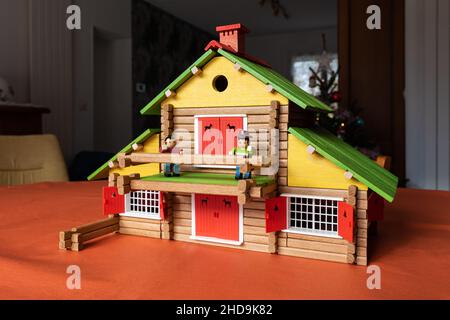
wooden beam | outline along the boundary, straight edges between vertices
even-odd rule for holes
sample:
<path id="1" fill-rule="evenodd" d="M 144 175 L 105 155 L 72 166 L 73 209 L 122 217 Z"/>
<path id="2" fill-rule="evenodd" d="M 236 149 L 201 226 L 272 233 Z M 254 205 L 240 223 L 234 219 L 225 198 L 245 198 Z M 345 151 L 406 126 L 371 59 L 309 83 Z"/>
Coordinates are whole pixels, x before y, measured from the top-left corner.
<path id="1" fill-rule="evenodd" d="M 171 192 L 198 193 L 210 194 L 215 195 L 226 195 L 237 196 L 242 193 L 239 191 L 237 186 L 222 185 L 200 184 L 196 184 L 173 182 L 151 181 L 137 180 L 133 180 L 130 184 L 132 190 L 149 190 Z"/>
<path id="2" fill-rule="evenodd" d="M 261 167 L 270 166 L 270 162 L 269 158 L 260 156 L 254 156 L 250 158 L 244 158 L 239 156 L 219 155 L 210 155 L 188 154 L 178 154 L 146 153 L 131 153 L 130 155 L 122 154 L 118 154 L 119 164 L 126 164 L 128 165 L 132 163 L 140 164 L 145 163 L 174 163 L 186 165 L 202 165 L 206 164 L 211 165 L 242 165 L 248 163 L 255 167 Z"/>

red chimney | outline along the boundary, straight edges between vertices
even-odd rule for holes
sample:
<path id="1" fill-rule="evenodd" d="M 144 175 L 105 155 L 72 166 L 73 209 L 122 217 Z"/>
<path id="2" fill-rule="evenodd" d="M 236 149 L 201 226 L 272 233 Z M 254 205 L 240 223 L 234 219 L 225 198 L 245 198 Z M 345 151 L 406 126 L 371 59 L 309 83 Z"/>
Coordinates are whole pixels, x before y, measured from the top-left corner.
<path id="1" fill-rule="evenodd" d="M 247 33 L 250 31 L 246 27 L 241 24 L 233 24 L 229 25 L 221 26 L 216 27 L 216 31 L 219 32 L 220 38 L 220 43 L 231 47 L 237 52 L 241 53 L 245 53 L 245 33 Z"/>

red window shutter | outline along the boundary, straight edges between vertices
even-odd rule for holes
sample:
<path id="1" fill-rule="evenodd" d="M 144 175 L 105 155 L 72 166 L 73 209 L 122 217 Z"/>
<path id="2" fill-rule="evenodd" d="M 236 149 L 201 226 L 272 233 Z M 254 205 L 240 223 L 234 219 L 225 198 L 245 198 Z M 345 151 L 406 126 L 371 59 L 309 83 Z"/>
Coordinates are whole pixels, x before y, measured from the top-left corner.
<path id="1" fill-rule="evenodd" d="M 220 117 L 220 124 L 221 130 L 223 137 L 223 149 L 224 147 L 223 153 L 226 155 L 235 147 L 237 146 L 237 136 L 239 132 L 243 129 L 243 117 Z"/>
<path id="2" fill-rule="evenodd" d="M 354 210 L 352 206 L 344 202 L 338 202 L 338 234 L 344 239 L 350 242 L 353 242 L 354 236 Z"/>
<path id="3" fill-rule="evenodd" d="M 124 213 L 125 209 L 125 199 L 124 195 L 119 195 L 117 187 L 104 187 L 103 190 L 103 214 L 105 215 L 116 214 Z"/>
<path id="4" fill-rule="evenodd" d="M 223 139 L 221 130 L 220 125 L 220 118 L 216 117 L 205 117 L 198 119 L 198 144 L 199 154 L 214 155 L 221 155 L 223 152 Z"/>
<path id="5" fill-rule="evenodd" d="M 385 204 L 384 199 L 377 194 L 376 193 L 372 193 L 369 198 L 368 203 L 368 220 L 371 221 L 382 221 L 384 218 L 384 208 Z"/>
<path id="6" fill-rule="evenodd" d="M 267 233 L 279 231 L 287 229 L 287 197 L 275 197 L 277 198 L 267 199 L 265 203 L 266 225 L 266 231 Z"/>
<path id="7" fill-rule="evenodd" d="M 160 191 L 159 194 L 159 204 L 160 218 L 164 220 L 165 220 L 166 216 L 166 205 L 165 201 L 164 192 Z"/>

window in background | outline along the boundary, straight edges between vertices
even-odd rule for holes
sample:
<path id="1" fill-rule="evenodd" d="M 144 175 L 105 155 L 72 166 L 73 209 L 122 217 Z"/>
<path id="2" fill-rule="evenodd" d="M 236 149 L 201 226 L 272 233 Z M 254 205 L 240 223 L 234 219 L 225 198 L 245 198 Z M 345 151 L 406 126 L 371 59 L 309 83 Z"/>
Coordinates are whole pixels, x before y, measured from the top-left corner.
<path id="1" fill-rule="evenodd" d="M 338 54 L 327 53 L 326 54 L 308 55 L 304 55 L 298 56 L 293 59 L 292 66 L 292 72 L 293 82 L 302 89 L 307 92 L 315 96 L 320 95 L 320 91 L 319 87 L 310 88 L 310 79 L 312 75 L 310 68 L 316 72 L 318 71 L 320 63 L 323 66 L 329 65 L 332 71 L 336 71 L 338 68 Z M 326 59 L 328 61 L 322 61 Z"/>

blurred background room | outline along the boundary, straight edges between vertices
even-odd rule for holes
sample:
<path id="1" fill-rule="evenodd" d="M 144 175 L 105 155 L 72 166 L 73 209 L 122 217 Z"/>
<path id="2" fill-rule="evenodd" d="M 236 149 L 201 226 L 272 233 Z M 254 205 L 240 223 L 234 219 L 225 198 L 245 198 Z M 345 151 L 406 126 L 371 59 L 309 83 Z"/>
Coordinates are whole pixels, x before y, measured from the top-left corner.
<path id="1" fill-rule="evenodd" d="M 251 30 L 246 39 L 246 52 L 266 61 L 276 70 L 305 90 L 333 106 L 336 112 L 318 120 L 331 131 L 371 157 L 383 154 L 392 157 L 391 171 L 399 177 L 401 186 L 423 189 L 449 190 L 450 182 L 449 22 L 450 6 L 448 0 L 230 0 L 226 2 L 201 0 L 0 0 L 0 160 L 0 184 L 17 184 L 50 181 L 85 180 L 90 173 L 147 128 L 160 127 L 159 116 L 140 117 L 139 110 L 200 56 L 210 40 L 217 39 L 216 26 L 240 22 Z M 66 24 L 68 17 L 67 8 L 76 4 L 81 10 L 81 29 L 69 30 Z M 381 10 L 381 29 L 370 29 L 367 24 L 370 14 L 366 9 L 375 3 Z"/>

